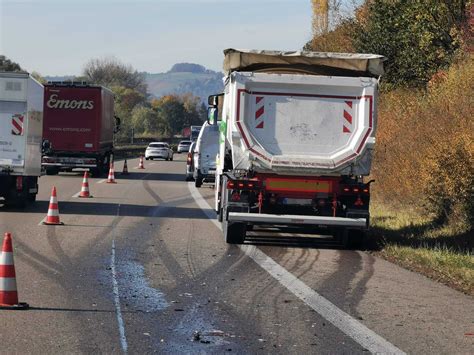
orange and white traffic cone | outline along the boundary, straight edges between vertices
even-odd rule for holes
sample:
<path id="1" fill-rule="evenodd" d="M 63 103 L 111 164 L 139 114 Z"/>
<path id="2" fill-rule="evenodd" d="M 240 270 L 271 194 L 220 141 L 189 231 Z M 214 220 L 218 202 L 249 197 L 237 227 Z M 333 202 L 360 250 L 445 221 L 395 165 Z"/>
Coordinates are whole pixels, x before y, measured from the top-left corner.
<path id="1" fill-rule="evenodd" d="M 110 163 L 110 167 L 108 176 L 107 183 L 111 183 L 115 184 L 116 183 L 114 175 L 114 164 L 112 163 Z"/>
<path id="2" fill-rule="evenodd" d="M 141 169 L 145 169 L 143 160 L 143 156 L 140 156 L 139 167 L 137 168 Z"/>
<path id="3" fill-rule="evenodd" d="M 90 195 L 88 180 L 88 173 L 89 172 L 85 171 L 82 184 L 81 191 L 79 195 L 80 198 L 91 198 L 94 196 Z"/>
<path id="4" fill-rule="evenodd" d="M 5 233 L 2 250 L 0 256 L 0 309 L 16 309 L 20 310 L 29 308 L 29 304 L 18 302 L 18 295 L 16 281 L 16 276 L 14 264 L 13 247 L 12 239 L 10 233 Z"/>
<path id="5" fill-rule="evenodd" d="M 49 206 L 47 216 L 45 220 L 44 219 L 43 224 L 48 225 L 62 225 L 65 223 L 60 222 L 58 203 L 57 198 L 56 188 L 57 187 L 53 186 L 51 194 Z"/>
<path id="6" fill-rule="evenodd" d="M 123 167 L 122 175 L 127 175 L 129 174 L 128 169 L 127 160 L 125 159 Z"/>

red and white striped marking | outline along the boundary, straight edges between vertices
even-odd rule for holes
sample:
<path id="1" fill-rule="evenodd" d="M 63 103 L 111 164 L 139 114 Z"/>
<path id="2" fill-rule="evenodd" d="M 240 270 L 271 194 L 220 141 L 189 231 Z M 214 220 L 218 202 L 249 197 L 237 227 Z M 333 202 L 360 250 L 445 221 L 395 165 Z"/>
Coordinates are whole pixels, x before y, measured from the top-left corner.
<path id="1" fill-rule="evenodd" d="M 260 96 L 257 96 L 256 99 L 255 120 L 256 128 L 259 129 L 263 129 L 264 127 L 265 108 L 265 104 L 264 97 Z"/>
<path id="2" fill-rule="evenodd" d="M 92 196 L 90 195 L 88 179 L 88 173 L 89 172 L 85 171 L 82 184 L 81 191 L 79 194 L 79 197 L 82 198 L 91 198 Z"/>
<path id="3" fill-rule="evenodd" d="M 352 111 L 353 107 L 353 102 L 351 101 L 345 101 L 345 107 L 343 115 L 344 119 L 343 128 L 343 133 L 352 133 L 353 115 Z"/>
<path id="4" fill-rule="evenodd" d="M 114 173 L 114 166 L 113 162 L 111 162 L 108 176 L 107 183 L 111 184 L 115 184 L 116 183 Z"/>
<path id="5" fill-rule="evenodd" d="M 46 218 L 42 223 L 46 225 L 61 225 L 64 224 L 60 222 L 58 203 L 57 199 L 57 195 L 55 186 L 53 186 L 52 189 L 49 206 L 48 211 Z"/>
<path id="6" fill-rule="evenodd" d="M 17 114 L 12 116 L 12 129 L 11 133 L 14 135 L 23 135 L 24 129 L 24 116 L 19 114 Z"/>
<path id="7" fill-rule="evenodd" d="M 8 306 L 17 305 L 18 303 L 18 296 L 15 271 L 14 264 L 13 249 L 11 235 L 10 233 L 5 233 L 5 236 L 3 244 L 2 251 L 0 255 L 0 305 Z"/>

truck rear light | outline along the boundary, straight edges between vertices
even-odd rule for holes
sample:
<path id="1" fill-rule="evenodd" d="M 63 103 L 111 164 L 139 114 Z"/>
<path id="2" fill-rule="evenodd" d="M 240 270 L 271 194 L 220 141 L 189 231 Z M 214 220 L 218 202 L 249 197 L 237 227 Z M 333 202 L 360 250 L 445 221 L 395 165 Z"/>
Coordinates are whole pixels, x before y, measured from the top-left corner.
<path id="1" fill-rule="evenodd" d="M 365 193 L 369 193 L 369 189 L 368 188 L 364 188 L 363 191 Z"/>
<path id="2" fill-rule="evenodd" d="M 231 196 L 231 201 L 235 202 L 240 201 L 241 197 L 240 199 L 240 194 L 238 192 L 234 192 Z"/>
<path id="3" fill-rule="evenodd" d="M 190 165 L 192 161 L 192 154 L 190 153 L 188 153 L 187 158 L 187 165 Z"/>
<path id="4" fill-rule="evenodd" d="M 228 181 L 227 183 L 227 187 L 228 189 L 249 190 L 258 190 L 260 185 L 258 181 L 256 180 L 240 180 L 236 181 Z"/>
<path id="5" fill-rule="evenodd" d="M 23 177 L 19 176 L 16 179 L 16 187 L 17 191 L 22 191 L 23 189 Z"/>
<path id="6" fill-rule="evenodd" d="M 345 192 L 350 192 L 350 188 L 346 187 L 342 190 Z"/>
<path id="7" fill-rule="evenodd" d="M 352 191 L 356 193 L 357 193 L 361 190 L 359 188 L 355 187 L 354 187 Z"/>
<path id="8" fill-rule="evenodd" d="M 325 206 L 326 202 L 324 199 L 319 199 L 318 201 L 318 205 L 322 207 Z"/>
<path id="9" fill-rule="evenodd" d="M 360 197 L 359 195 L 358 197 L 354 204 L 356 206 L 363 206 L 364 204 L 361 198 Z"/>

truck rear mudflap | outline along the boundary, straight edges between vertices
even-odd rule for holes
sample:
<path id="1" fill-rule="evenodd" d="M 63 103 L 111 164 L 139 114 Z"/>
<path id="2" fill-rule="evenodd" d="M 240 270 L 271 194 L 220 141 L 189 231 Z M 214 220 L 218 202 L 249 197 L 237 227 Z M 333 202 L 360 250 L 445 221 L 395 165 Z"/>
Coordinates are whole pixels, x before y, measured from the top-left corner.
<path id="1" fill-rule="evenodd" d="M 367 229 L 367 218 L 352 218 L 338 217 L 318 216 L 296 215 L 286 215 L 262 214 L 239 212 L 229 212 L 228 219 L 229 222 L 240 222 L 260 224 L 281 225 L 312 225 L 319 226 L 342 227 L 354 229 Z"/>

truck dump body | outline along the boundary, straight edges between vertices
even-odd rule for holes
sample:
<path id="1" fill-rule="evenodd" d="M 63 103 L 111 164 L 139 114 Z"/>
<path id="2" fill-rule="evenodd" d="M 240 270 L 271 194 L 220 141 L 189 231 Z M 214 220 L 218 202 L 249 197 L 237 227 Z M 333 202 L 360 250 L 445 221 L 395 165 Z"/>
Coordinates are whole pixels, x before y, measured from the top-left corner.
<path id="1" fill-rule="evenodd" d="M 235 99 L 228 109 L 235 110 L 235 120 L 229 140 L 236 143 L 238 136 L 241 141 L 234 153 L 233 161 L 238 162 L 234 169 L 247 169 L 251 167 L 257 171 L 296 174 L 349 174 L 368 175 L 370 170 L 371 154 L 374 141 L 375 127 L 375 107 L 377 79 L 373 78 L 347 77 L 331 77 L 295 74 L 235 72 L 231 74 L 230 90 L 235 92 Z"/>
<path id="2" fill-rule="evenodd" d="M 113 148 L 114 115 L 113 106 L 113 93 L 103 87 L 93 86 L 63 86 L 54 84 L 45 86 L 43 138 L 51 141 L 53 151 L 95 153 Z"/>

